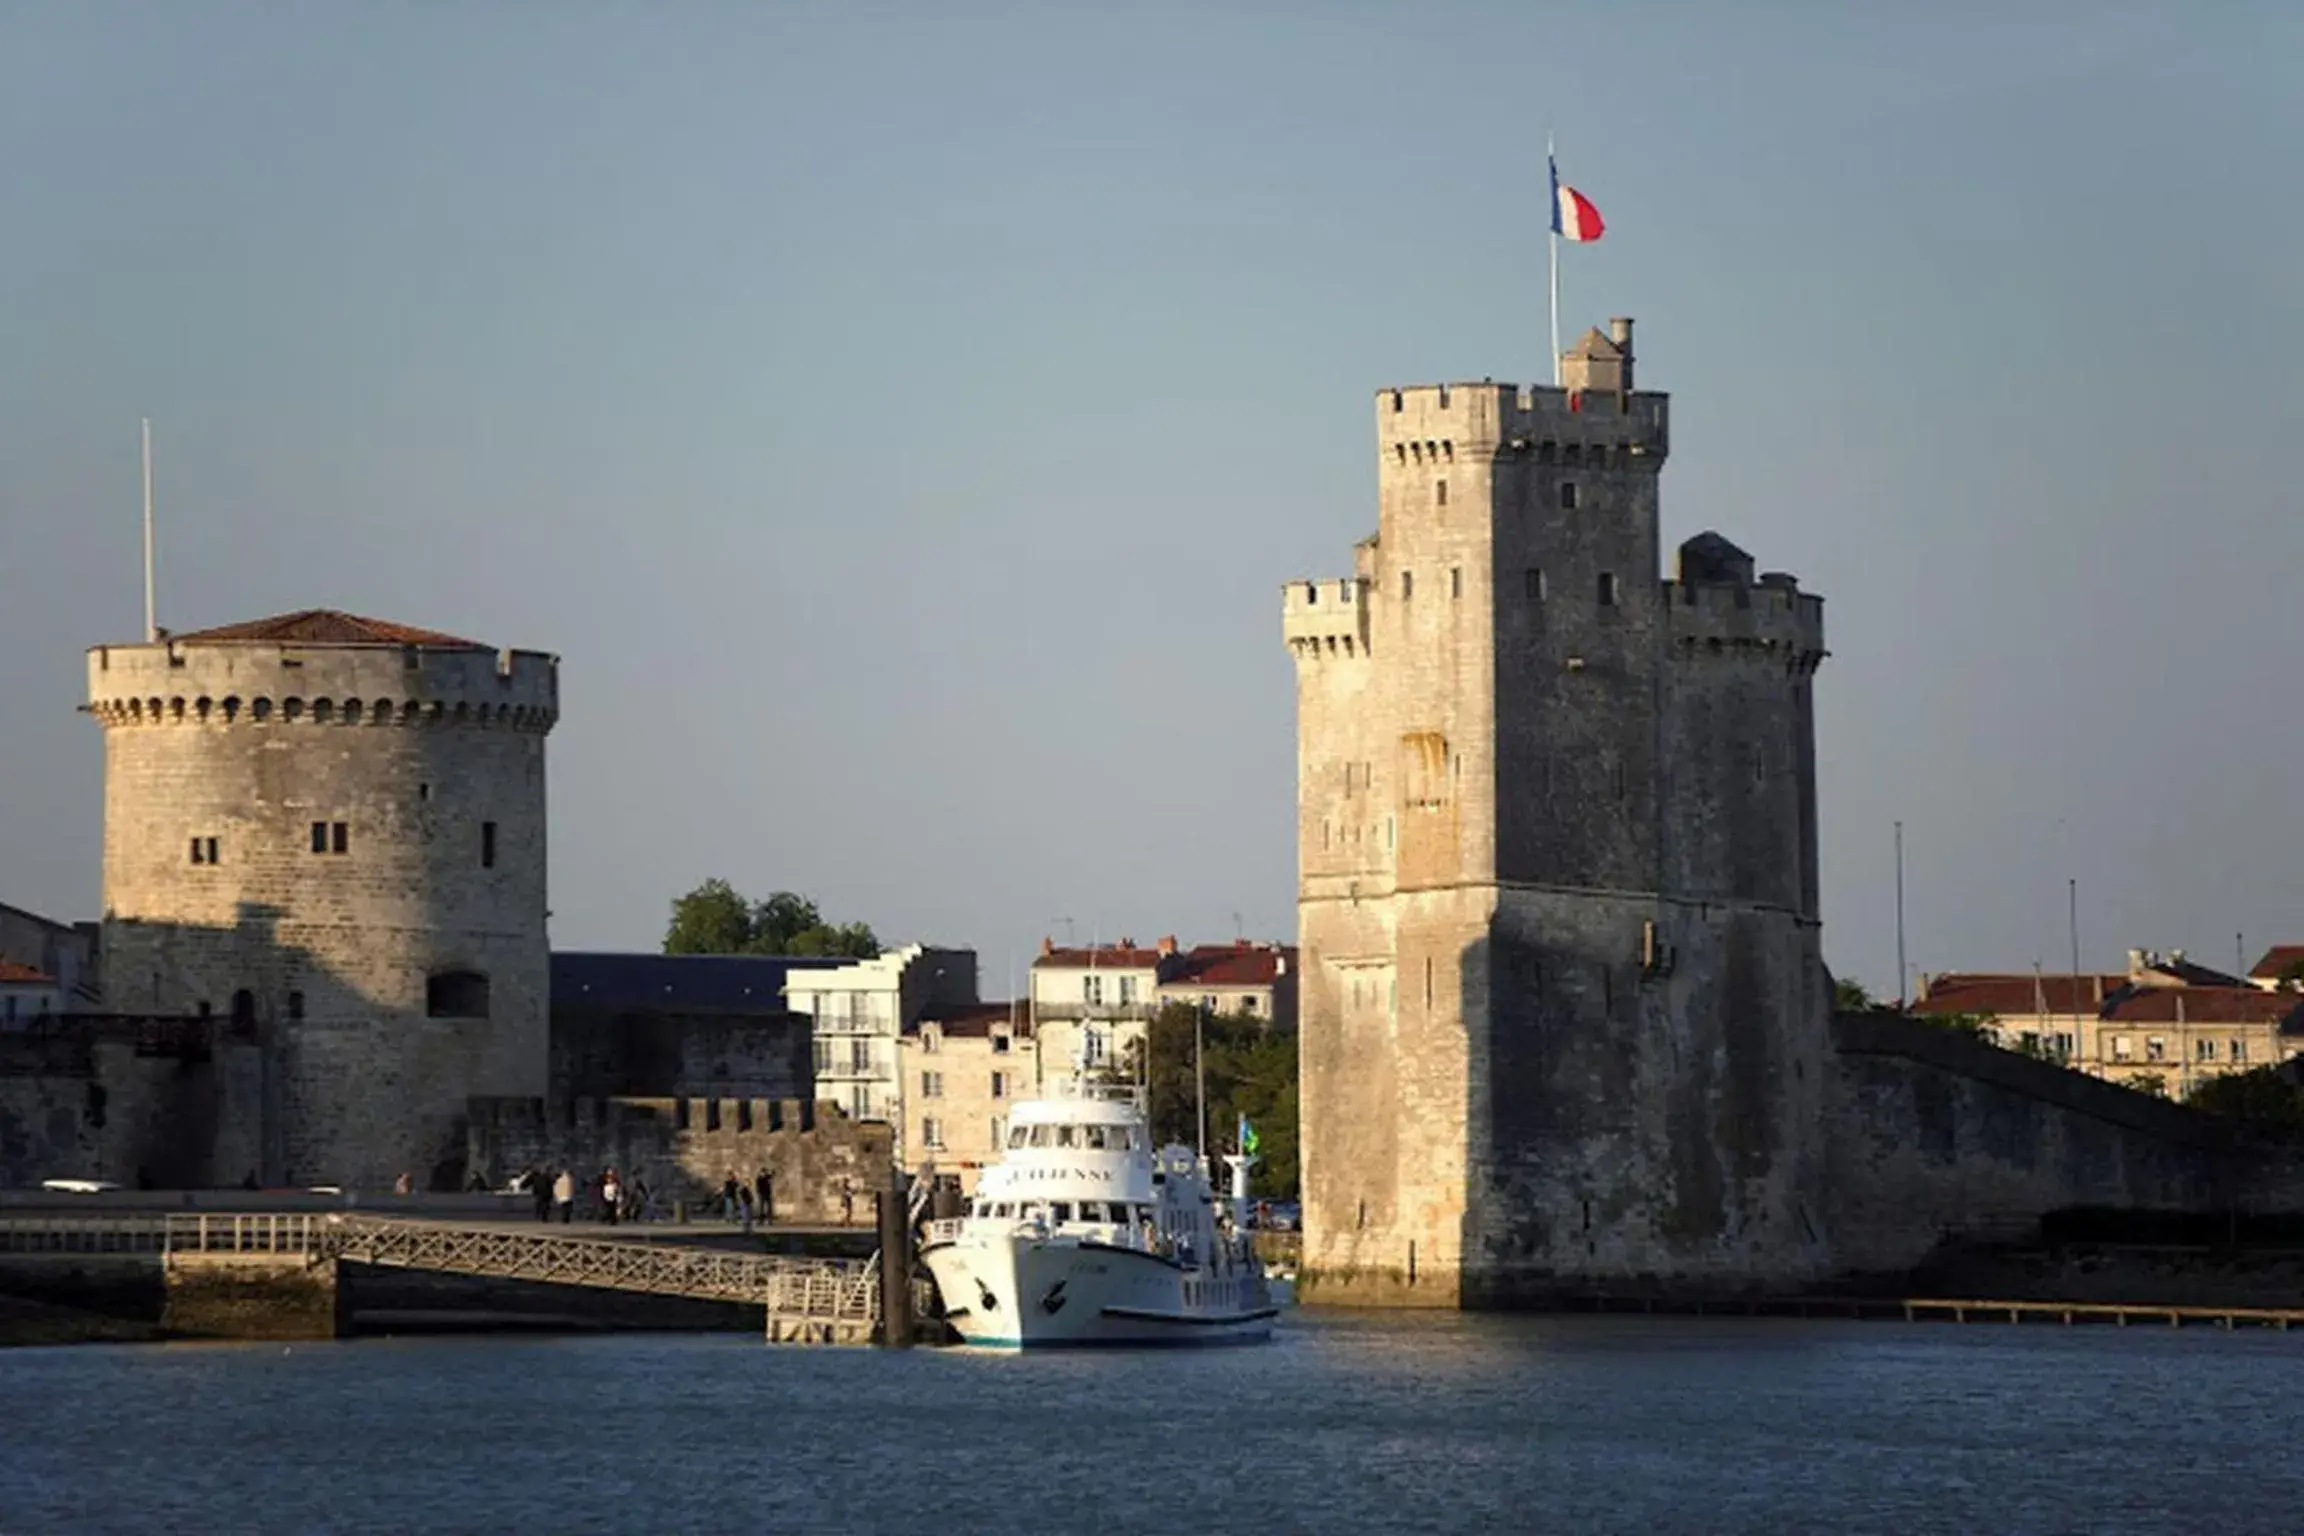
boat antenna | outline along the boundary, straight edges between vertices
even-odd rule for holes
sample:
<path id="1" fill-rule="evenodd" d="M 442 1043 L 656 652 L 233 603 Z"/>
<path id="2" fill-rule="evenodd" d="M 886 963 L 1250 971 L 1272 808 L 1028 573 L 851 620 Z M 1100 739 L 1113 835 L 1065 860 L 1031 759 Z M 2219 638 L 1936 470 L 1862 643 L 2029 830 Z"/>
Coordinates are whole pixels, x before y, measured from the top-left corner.
<path id="1" fill-rule="evenodd" d="M 1196 1089 L 1197 1127 L 1197 1154 L 1204 1175 L 1208 1167 L 1206 1150 L 1207 1128 L 1204 1058 L 1204 1023 L 1208 1007 L 1204 1000 L 1195 1005 L 1195 1049 L 1194 1053 Z"/>

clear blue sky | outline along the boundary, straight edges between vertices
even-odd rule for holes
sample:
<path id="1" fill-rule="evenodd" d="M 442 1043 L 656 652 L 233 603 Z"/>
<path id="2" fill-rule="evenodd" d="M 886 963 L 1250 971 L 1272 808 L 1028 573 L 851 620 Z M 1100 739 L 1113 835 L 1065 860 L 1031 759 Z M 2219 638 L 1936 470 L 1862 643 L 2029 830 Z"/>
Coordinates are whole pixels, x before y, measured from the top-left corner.
<path id="1" fill-rule="evenodd" d="M 1644 383 L 1676 393 L 1666 539 L 1716 527 L 1826 596 L 1832 658 L 1818 680 L 1828 958 L 1880 990 L 1894 987 L 1890 824 L 1908 825 L 1911 959 L 1927 969 L 2060 963 L 2072 876 L 2091 964 L 2146 943 L 2229 960 L 2234 937 L 2304 939 L 2304 870 L 2291 824 L 2304 702 L 2293 650 L 2304 202 L 2295 195 L 2304 10 L 2293 6 L 1234 6 L 544 5 L 0 4 L 0 900 L 76 917 L 98 903 L 100 742 L 76 706 L 84 646 L 138 634 L 136 418 L 155 418 L 162 477 L 162 621 L 181 628 L 327 605 L 561 653 L 566 717 L 551 742 L 555 942 L 649 947 L 672 895 L 704 876 L 806 891 L 884 934 L 978 945 L 991 993 L 1058 915 L 1106 935 L 1293 933 L 1292 680 L 1275 613 L 1285 578 L 1339 573 L 1374 518 L 1369 399 L 1381 384 L 1544 373 L 1543 135 L 1611 225 L 1566 271 L 1569 319 L 1640 318 Z"/>

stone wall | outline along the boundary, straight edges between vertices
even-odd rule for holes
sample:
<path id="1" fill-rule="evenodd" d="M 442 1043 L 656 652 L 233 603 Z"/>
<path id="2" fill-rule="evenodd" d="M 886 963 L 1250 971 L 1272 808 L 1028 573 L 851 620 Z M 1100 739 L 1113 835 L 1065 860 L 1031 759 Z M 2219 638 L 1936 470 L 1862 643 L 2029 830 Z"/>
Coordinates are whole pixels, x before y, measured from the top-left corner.
<path id="1" fill-rule="evenodd" d="M 214 1020 L 77 1015 L 37 1030 L 0 1034 L 0 1188 L 28 1188 L 51 1176 L 102 1179 L 129 1186 L 181 1189 L 235 1185 L 257 1170 L 266 1072 L 262 1049 Z"/>
<path id="2" fill-rule="evenodd" d="M 174 642 L 98 649 L 89 655 L 90 710 L 106 729 L 103 983 L 109 1008 L 214 1014 L 254 1028 L 272 1047 L 273 1084 L 258 1171 L 267 1182 L 331 1182 L 374 1189 L 409 1171 L 424 1179 L 454 1164 L 468 1095 L 542 1093 L 546 1087 L 547 1013 L 544 738 L 557 717 L 557 662 L 545 655 L 458 648 Z"/>
<path id="3" fill-rule="evenodd" d="M 811 1020 L 806 1014 L 781 1009 L 743 1013 L 698 1009 L 656 1010 L 603 1007 L 555 1000 L 551 1012 L 551 1098 L 660 1097 L 680 1094 L 737 1099 L 813 1099 Z"/>
<path id="4" fill-rule="evenodd" d="M 1946 1242 L 2024 1238 L 2051 1212 L 2077 1207 L 2198 1212 L 2275 1207 L 2291 1192 L 2292 1164 L 2235 1142 L 2228 1125 L 2193 1110 L 1975 1041 L 1938 1026 L 1893 1018 L 1852 1017 L 1836 1020 L 1834 1066 L 1827 1103 L 1832 1175 L 1828 1217 L 1837 1266 L 1848 1274 L 1908 1271 Z"/>
<path id="5" fill-rule="evenodd" d="M 581 1185 L 609 1166 L 646 1180 L 660 1207 L 679 1200 L 698 1210 L 717 1198 L 725 1178 L 749 1184 L 764 1170 L 773 1177 L 776 1220 L 806 1224 L 872 1220 L 872 1193 L 887 1187 L 893 1158 L 892 1133 L 885 1123 L 851 1121 L 834 1105 L 785 1100 L 698 1098 L 574 1098 L 556 1101 L 537 1099 L 474 1099 L 469 1107 L 469 1162 L 497 1185 L 529 1167 L 572 1170 Z M 854 1196 L 853 1208 L 843 1206 L 843 1188 Z"/>

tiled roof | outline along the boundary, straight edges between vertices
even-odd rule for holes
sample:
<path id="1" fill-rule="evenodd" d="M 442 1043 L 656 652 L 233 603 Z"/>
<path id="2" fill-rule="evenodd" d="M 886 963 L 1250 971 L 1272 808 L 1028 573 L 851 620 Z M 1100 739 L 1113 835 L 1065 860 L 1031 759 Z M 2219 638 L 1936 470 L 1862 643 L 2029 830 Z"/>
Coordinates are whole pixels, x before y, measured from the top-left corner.
<path id="1" fill-rule="evenodd" d="M 420 646 L 445 649 L 476 650 L 489 649 L 477 642 L 439 632 L 322 608 L 302 611 L 169 636 L 179 643 L 294 643 L 324 645 Z"/>
<path id="2" fill-rule="evenodd" d="M 2242 985 L 2215 987 L 2135 987 L 2108 1001 L 2101 1016 L 2108 1021 L 2136 1023 L 2166 1023 L 2225 1024 L 2280 1022 L 2304 1007 L 2304 998 Z"/>
<path id="3" fill-rule="evenodd" d="M 1250 945 L 1244 941 L 1229 945 L 1196 946 L 1182 957 L 1182 964 L 1166 984 L 1178 986 L 1253 987 L 1273 985 L 1281 976 L 1292 973 L 1296 964 L 1294 947 Z"/>
<path id="4" fill-rule="evenodd" d="M 2098 1013 L 2102 1001 L 2130 983 L 2127 974 L 2043 975 L 2004 973 L 1947 973 L 1927 979 L 1926 996 L 1910 1004 L 1912 1012 L 1924 1015 L 1975 1013 L 2026 1015 L 2039 1013 L 2043 996 L 2049 1013 L 2071 1015 Z"/>
<path id="5" fill-rule="evenodd" d="M 2304 963 L 2304 944 L 2286 944 L 2269 947 L 2249 972 L 2250 977 L 2264 981 L 2277 981 L 2289 965 Z"/>
<path id="6" fill-rule="evenodd" d="M 622 1008 L 683 1008 L 770 1012 L 788 1011 L 782 989 L 792 971 L 832 969 L 852 962 L 842 957 L 719 956 L 610 952 L 554 952 L 551 956 L 551 996 L 553 1003 Z"/>
<path id="7" fill-rule="evenodd" d="M 2177 978 L 2187 987 L 2236 987 L 2244 985 L 2243 978 L 2204 966 L 2178 955 L 2152 956 L 2145 962 L 2144 969 Z"/>
<path id="8" fill-rule="evenodd" d="M 948 1005 L 930 1010 L 919 1022 L 936 1024 L 945 1036 L 960 1038 L 987 1038 L 997 1026 L 1013 1026 L 1012 1033 L 1019 1038 L 1028 1038 L 1031 1034 L 1029 1011 L 1017 1003 L 996 1001 L 962 1005 Z"/>
<path id="9" fill-rule="evenodd" d="M 1163 955 L 1158 948 L 1114 945 L 1079 949 L 1053 948 L 1044 950 L 1033 962 L 1035 968 L 1060 969 L 1087 969 L 1092 965 L 1098 969 L 1157 969 L 1164 959 L 1173 959 L 1173 955 Z"/>
<path id="10" fill-rule="evenodd" d="M 8 960 L 0 960 L 0 983 L 13 984 L 53 985 L 55 979 L 35 967 Z"/>
<path id="11" fill-rule="evenodd" d="M 1623 356 L 1622 349 L 1606 334 L 1594 327 L 1570 347 L 1564 355 L 1568 360 L 1618 360 Z"/>

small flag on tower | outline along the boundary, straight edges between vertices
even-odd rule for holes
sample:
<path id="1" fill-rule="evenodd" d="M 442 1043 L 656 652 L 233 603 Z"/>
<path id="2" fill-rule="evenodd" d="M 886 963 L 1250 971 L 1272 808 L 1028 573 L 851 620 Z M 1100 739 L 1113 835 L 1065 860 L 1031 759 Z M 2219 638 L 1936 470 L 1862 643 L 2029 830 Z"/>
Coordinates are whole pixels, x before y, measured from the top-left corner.
<path id="1" fill-rule="evenodd" d="M 1552 194 L 1552 232 L 1572 242 L 1588 242 L 1600 239 L 1604 231 L 1602 216 L 1594 204 L 1576 189 L 1561 182 L 1558 176 L 1556 162 L 1548 156 Z"/>

